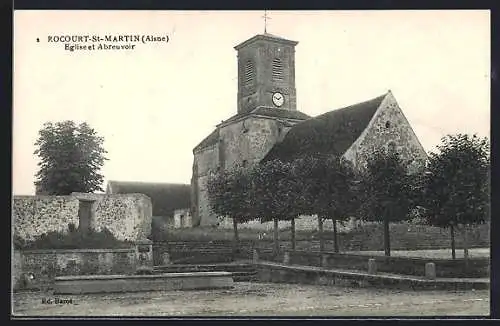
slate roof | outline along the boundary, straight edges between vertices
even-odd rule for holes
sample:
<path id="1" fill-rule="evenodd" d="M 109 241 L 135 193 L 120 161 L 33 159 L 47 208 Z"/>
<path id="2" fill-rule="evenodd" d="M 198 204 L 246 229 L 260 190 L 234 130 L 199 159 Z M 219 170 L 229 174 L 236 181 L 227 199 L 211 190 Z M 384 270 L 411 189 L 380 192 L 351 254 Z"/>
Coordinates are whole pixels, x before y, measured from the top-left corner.
<path id="1" fill-rule="evenodd" d="M 225 123 L 231 122 L 245 116 L 254 115 L 258 115 L 276 118 L 290 119 L 297 120 L 305 120 L 311 117 L 306 114 L 296 110 L 295 111 L 289 110 L 270 108 L 263 107 L 259 107 L 249 112 L 239 113 L 222 122 Z"/>
<path id="2" fill-rule="evenodd" d="M 157 183 L 118 181 L 109 181 L 107 185 L 112 187 L 112 192 L 117 194 L 136 193 L 141 193 L 151 198 L 153 209 L 153 216 L 173 216 L 174 210 L 184 208 L 190 208 L 191 196 L 190 192 L 191 186 L 187 184 Z"/>
<path id="3" fill-rule="evenodd" d="M 197 145 L 193 150 L 193 152 L 198 150 L 204 148 L 208 147 L 217 143 L 219 138 L 219 128 L 217 128 Z"/>
<path id="4" fill-rule="evenodd" d="M 287 134 L 282 142 L 276 144 L 269 152 L 263 160 L 269 160 L 278 158 L 284 160 L 289 160 L 295 158 L 301 154 L 315 155 L 320 154 L 326 154 L 343 155 L 347 150 L 359 137 L 363 131 L 364 131 L 387 94 L 385 94 L 376 98 L 344 108 L 334 110 L 294 125 Z"/>
<path id="5" fill-rule="evenodd" d="M 239 113 L 222 122 L 223 124 L 227 123 L 232 122 L 246 116 L 254 115 L 258 115 L 281 119 L 304 120 L 311 118 L 306 114 L 299 111 L 295 111 L 279 109 L 271 108 L 260 107 L 248 112 Z M 194 151 L 211 146 L 217 143 L 219 138 L 219 127 L 197 145 L 193 150 Z"/>
<path id="6" fill-rule="evenodd" d="M 289 40 L 282 37 L 278 36 L 268 33 L 264 33 L 262 34 L 258 34 L 242 42 L 234 47 L 234 49 L 238 50 L 243 47 L 256 41 L 261 40 L 275 41 L 286 44 L 290 44 L 290 45 L 294 46 L 298 44 L 298 42 L 296 41 Z"/>

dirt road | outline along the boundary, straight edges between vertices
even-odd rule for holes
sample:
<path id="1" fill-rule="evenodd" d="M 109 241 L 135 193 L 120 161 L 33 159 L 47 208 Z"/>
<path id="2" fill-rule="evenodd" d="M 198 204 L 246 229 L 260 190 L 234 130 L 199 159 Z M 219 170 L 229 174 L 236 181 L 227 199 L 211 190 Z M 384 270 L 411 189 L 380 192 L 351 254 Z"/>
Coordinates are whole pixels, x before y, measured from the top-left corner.
<path id="1" fill-rule="evenodd" d="M 56 296 L 39 293 L 16 293 L 13 298 L 13 311 L 16 316 L 295 316 L 409 316 L 488 315 L 490 307 L 489 291 L 469 291 L 465 292 L 443 291 L 403 291 L 306 285 L 263 283 L 243 283 L 235 283 L 235 288 L 230 290 L 151 292 L 91 295 Z M 64 302 L 55 303 L 56 299 Z"/>

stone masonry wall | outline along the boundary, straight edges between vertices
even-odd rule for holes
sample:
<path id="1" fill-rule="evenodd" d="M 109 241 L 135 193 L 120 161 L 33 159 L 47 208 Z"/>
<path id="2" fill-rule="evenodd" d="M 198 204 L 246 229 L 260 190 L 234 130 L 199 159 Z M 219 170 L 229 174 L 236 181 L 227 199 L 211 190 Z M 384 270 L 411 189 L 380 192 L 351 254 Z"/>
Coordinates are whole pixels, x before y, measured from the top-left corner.
<path id="1" fill-rule="evenodd" d="M 218 145 L 215 145 L 194 153 L 194 163 L 191 191 L 198 192 L 192 196 L 193 200 L 193 210 L 192 214 L 193 220 L 193 225 L 211 225 L 217 222 L 216 216 L 210 212 L 208 201 L 206 183 L 207 183 L 210 171 L 216 170 L 219 164 L 219 149 Z"/>
<path id="2" fill-rule="evenodd" d="M 72 223 L 77 227 L 79 223 L 78 213 L 79 205 L 78 200 L 72 196 L 14 196 L 13 200 L 12 211 L 13 217 L 12 219 L 14 234 L 19 236 L 24 240 L 32 240 L 44 233 L 52 231 L 65 232 L 68 228 L 68 224 Z"/>
<path id="3" fill-rule="evenodd" d="M 364 166 L 367 160 L 373 153 L 377 149 L 387 150 L 391 142 L 395 145 L 395 149 L 408 167 L 410 171 L 414 172 L 425 166 L 425 162 L 427 155 L 424 150 L 393 96 L 390 92 L 381 104 L 381 108 L 376 114 L 373 120 L 367 129 L 346 153 L 344 156 L 354 162 L 358 166 Z"/>
<path id="4" fill-rule="evenodd" d="M 281 123 L 273 119 L 254 117 L 250 117 L 242 121 L 238 121 L 226 126 L 222 126 L 220 130 L 220 137 L 221 141 L 218 144 L 194 153 L 194 162 L 196 174 L 193 177 L 192 191 L 197 191 L 197 195 L 192 197 L 197 199 L 198 204 L 193 211 L 193 225 L 213 225 L 219 223 L 219 219 L 215 215 L 210 212 L 206 184 L 210 171 L 214 171 L 219 167 L 226 169 L 230 168 L 236 164 L 242 164 L 244 160 L 249 167 L 258 162 L 263 158 L 277 141 L 281 140 L 290 128 L 288 127 L 280 127 Z"/>
<path id="5" fill-rule="evenodd" d="M 80 275 L 86 275 L 127 274 L 134 274 L 136 267 L 136 256 L 134 247 L 129 249 L 113 249 L 43 250 L 32 250 L 14 251 L 13 271 L 15 290 L 20 289 L 38 289 L 49 286 L 53 281 L 55 276 Z M 22 276 L 27 274 L 33 274 L 34 278 L 27 284 L 24 282 Z"/>
<path id="6" fill-rule="evenodd" d="M 105 226 L 118 240 L 128 240 L 132 241 L 145 238 L 151 234 L 152 208 L 151 200 L 147 196 L 140 194 L 121 194 L 117 195 L 99 194 L 87 194 L 75 193 L 70 196 L 14 196 L 13 205 L 13 217 L 14 233 L 25 240 L 32 240 L 44 233 L 55 231 L 64 232 L 68 230 L 68 224 L 73 223 L 77 228 L 79 224 L 78 210 L 79 206 L 79 199 L 90 199 L 95 201 L 92 209 L 94 227 L 98 232 Z"/>
<path id="7" fill-rule="evenodd" d="M 223 143 L 225 166 L 226 169 L 231 167 L 235 164 L 242 163 L 245 159 L 249 165 L 259 162 L 268 152 L 281 136 L 278 130 L 278 122 L 272 119 L 253 117 L 222 127 L 220 133 Z"/>

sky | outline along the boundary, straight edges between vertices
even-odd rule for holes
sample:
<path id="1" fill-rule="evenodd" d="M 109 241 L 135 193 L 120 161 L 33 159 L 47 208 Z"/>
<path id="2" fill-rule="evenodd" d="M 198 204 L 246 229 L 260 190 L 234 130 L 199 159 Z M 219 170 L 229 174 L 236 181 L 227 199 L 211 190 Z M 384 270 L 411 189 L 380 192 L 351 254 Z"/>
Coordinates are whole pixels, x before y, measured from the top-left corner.
<path id="1" fill-rule="evenodd" d="M 13 113 L 13 194 L 18 195 L 33 195 L 38 158 L 33 154 L 38 133 L 44 123 L 68 120 L 87 123 L 103 137 L 108 160 L 101 171 L 105 178 L 103 189 L 109 180 L 181 183 L 190 183 L 193 159 L 192 149 L 221 122 L 237 112 L 237 58 L 234 46 L 251 37 L 264 32 L 264 11 L 14 11 Z M 311 116 L 371 99 L 391 90 L 426 151 L 432 151 L 445 134 L 466 133 L 490 136 L 490 11 L 454 11 L 268 11 L 267 32 L 299 42 L 296 48 L 296 75 L 297 109 Z M 169 42 L 137 43 L 133 50 L 67 51 L 63 43 L 48 42 L 49 36 L 70 35 L 168 35 Z"/>

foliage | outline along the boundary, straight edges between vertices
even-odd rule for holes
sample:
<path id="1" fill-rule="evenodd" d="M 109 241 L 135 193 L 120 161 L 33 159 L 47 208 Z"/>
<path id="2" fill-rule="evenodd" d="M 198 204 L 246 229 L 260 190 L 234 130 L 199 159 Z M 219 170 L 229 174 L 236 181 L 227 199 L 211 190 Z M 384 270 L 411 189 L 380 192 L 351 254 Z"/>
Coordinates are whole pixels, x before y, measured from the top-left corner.
<path id="1" fill-rule="evenodd" d="M 296 217 L 302 213 L 301 206 L 306 200 L 303 196 L 305 194 L 302 180 L 298 178 L 295 172 L 297 172 L 292 163 L 288 162 L 283 162 L 277 159 L 263 162 L 254 168 L 253 173 L 253 184 L 256 204 L 255 209 L 256 215 L 260 218 L 262 222 L 266 222 L 276 218 L 279 220 L 289 220 Z"/>
<path id="2" fill-rule="evenodd" d="M 305 160 L 309 166 L 304 172 L 302 176 L 307 184 L 308 193 L 307 197 L 312 199 L 309 212 L 320 216 L 334 218 L 338 220 L 345 220 L 352 216 L 357 208 L 356 195 L 356 185 L 357 187 L 356 175 L 350 162 L 335 156 L 329 156 L 325 158 L 317 157 L 310 157 Z"/>
<path id="3" fill-rule="evenodd" d="M 480 224 L 489 219 L 490 199 L 489 191 L 490 173 L 489 141 L 485 138 L 480 138 L 475 135 L 471 136 L 463 134 L 445 136 L 438 147 L 438 152 L 430 154 L 427 171 L 423 179 L 423 205 L 426 210 L 427 220 L 429 224 L 442 227 Z"/>
<path id="4" fill-rule="evenodd" d="M 390 257 L 390 246 L 389 223 L 410 219 L 409 214 L 413 207 L 415 202 L 413 197 L 415 193 L 413 189 L 414 187 L 415 177 L 409 174 L 398 154 L 393 151 L 377 151 L 368 159 L 366 169 L 361 173 L 362 177 L 360 185 L 360 199 L 362 202 L 358 211 L 363 219 L 369 221 L 376 221 L 383 222 L 384 226 L 384 240 L 385 254 Z"/>
<path id="5" fill-rule="evenodd" d="M 207 182 L 208 198 L 211 211 L 219 216 L 227 216 L 240 223 L 255 219 L 255 200 L 254 189 L 252 181 L 252 171 L 239 166 L 235 166 L 227 170 L 220 170 L 210 175 Z"/>
<path id="6" fill-rule="evenodd" d="M 371 221 L 401 221 L 406 220 L 414 202 L 413 195 L 414 176 L 407 174 L 407 171 L 397 153 L 377 151 L 368 160 L 366 169 L 362 173 L 362 177 L 360 180 L 360 196 L 362 196 L 362 203 L 358 211 L 364 220 Z"/>
<path id="7" fill-rule="evenodd" d="M 103 147 L 104 138 L 98 136 L 94 129 L 84 122 L 78 125 L 71 121 L 65 121 L 54 123 L 45 123 L 43 127 L 39 132 L 39 137 L 35 143 L 36 149 L 34 154 L 39 156 L 40 160 L 38 164 L 39 170 L 36 175 L 35 185 L 44 193 L 50 195 L 68 195 L 72 192 L 85 192 L 104 191 L 101 187 L 103 176 L 98 172 L 104 163 L 106 152 Z"/>
<path id="8" fill-rule="evenodd" d="M 302 186 L 306 194 L 301 196 L 302 201 L 299 205 L 303 213 L 310 215 L 317 215 L 320 232 L 322 234 L 322 224 L 324 219 L 331 218 L 334 226 L 334 242 L 335 252 L 339 250 L 337 231 L 337 221 L 343 222 L 353 216 L 357 208 L 357 198 L 356 194 L 357 188 L 356 175 L 350 162 L 339 157 L 330 155 L 326 156 L 318 155 L 312 156 L 304 156 L 293 161 L 294 167 L 298 172 L 294 174 L 303 182 Z M 320 234 L 320 249 L 323 250 L 323 236 Z"/>
<path id="9" fill-rule="evenodd" d="M 104 228 L 100 231 L 80 232 L 76 230 L 75 231 L 63 232 L 54 231 L 43 234 L 33 241 L 24 241 L 18 244 L 17 248 L 28 249 L 100 249 L 127 248 L 132 246 L 131 242 L 117 240 L 111 232 L 108 229 Z"/>

